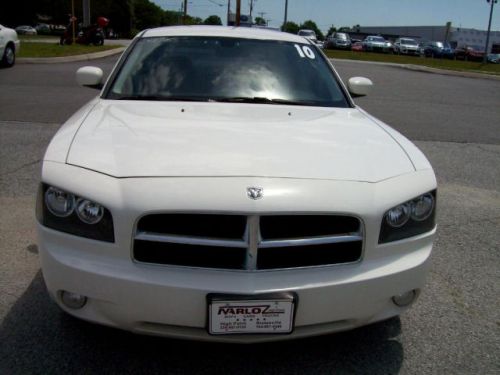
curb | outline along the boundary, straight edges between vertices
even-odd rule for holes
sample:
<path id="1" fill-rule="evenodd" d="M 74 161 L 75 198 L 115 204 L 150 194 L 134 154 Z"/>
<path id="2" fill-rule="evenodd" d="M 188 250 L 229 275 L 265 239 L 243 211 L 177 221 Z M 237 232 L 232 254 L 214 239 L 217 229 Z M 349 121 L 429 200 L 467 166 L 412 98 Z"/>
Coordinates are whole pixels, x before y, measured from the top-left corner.
<path id="1" fill-rule="evenodd" d="M 16 61 L 17 64 L 36 64 L 43 63 L 41 64 L 52 63 L 63 63 L 70 62 L 87 61 L 106 57 L 111 56 L 122 53 L 126 48 L 124 47 L 119 47 L 104 51 L 88 54 L 84 54 L 68 56 L 59 57 L 43 58 L 17 58 Z"/>
<path id="2" fill-rule="evenodd" d="M 489 79 L 500 80 L 500 76 L 486 73 L 459 71 L 448 70 L 410 64 L 402 64 L 401 67 L 408 70 L 424 72 L 436 74 L 455 76 L 463 77 L 468 78 L 474 78 Z"/>
<path id="3" fill-rule="evenodd" d="M 330 58 L 331 61 L 336 62 L 349 62 L 367 64 L 375 65 L 388 66 L 395 67 L 408 70 L 428 73 L 462 77 L 469 78 L 492 79 L 496 80 L 500 80 L 500 76 L 491 74 L 474 72 L 458 71 L 435 68 L 425 66 L 421 65 L 407 64 L 392 63 L 373 61 L 358 60 L 346 59 Z"/>

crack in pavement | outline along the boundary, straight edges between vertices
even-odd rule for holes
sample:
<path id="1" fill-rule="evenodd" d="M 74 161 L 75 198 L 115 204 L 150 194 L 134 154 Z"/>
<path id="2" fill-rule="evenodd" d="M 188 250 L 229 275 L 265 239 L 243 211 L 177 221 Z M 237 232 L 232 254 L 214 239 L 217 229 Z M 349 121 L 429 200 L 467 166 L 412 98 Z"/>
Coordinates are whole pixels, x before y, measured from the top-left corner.
<path id="1" fill-rule="evenodd" d="M 24 164 L 12 170 L 1 173 L 0 172 L 0 177 L 15 173 L 27 167 L 38 164 L 39 163 L 43 160 L 41 159 L 37 159 L 37 160 L 27 163 Z"/>

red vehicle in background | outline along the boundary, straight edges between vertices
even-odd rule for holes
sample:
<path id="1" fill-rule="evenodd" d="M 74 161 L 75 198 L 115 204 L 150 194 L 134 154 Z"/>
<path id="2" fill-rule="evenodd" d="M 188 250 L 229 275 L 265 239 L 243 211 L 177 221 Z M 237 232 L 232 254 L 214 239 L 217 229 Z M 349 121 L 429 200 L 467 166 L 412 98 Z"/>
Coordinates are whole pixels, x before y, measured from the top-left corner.
<path id="1" fill-rule="evenodd" d="M 76 17 L 71 17 L 70 22 L 60 40 L 60 45 L 67 44 L 72 44 L 73 40 L 73 23 L 75 23 L 76 43 L 88 45 L 93 44 L 97 46 L 104 44 L 104 33 L 103 28 L 109 24 L 109 20 L 104 17 L 97 17 L 97 23 L 86 27 L 79 28 L 76 24 Z"/>
<path id="2" fill-rule="evenodd" d="M 362 42 L 354 42 L 356 43 L 352 44 L 351 49 L 352 51 L 356 51 L 361 52 L 364 50 L 363 47 L 363 46 Z"/>
<path id="3" fill-rule="evenodd" d="M 473 45 L 462 45 L 464 46 L 457 47 L 454 51 L 454 55 L 455 59 L 459 60 L 470 61 L 482 61 L 484 57 L 484 47 Z"/>

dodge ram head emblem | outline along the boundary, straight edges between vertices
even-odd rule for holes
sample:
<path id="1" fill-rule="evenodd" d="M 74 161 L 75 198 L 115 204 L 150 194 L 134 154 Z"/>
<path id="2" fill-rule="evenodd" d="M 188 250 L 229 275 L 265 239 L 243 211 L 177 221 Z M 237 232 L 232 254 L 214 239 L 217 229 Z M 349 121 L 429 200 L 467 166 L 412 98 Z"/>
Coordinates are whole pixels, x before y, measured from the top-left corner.
<path id="1" fill-rule="evenodd" d="M 248 187 L 247 190 L 247 195 L 250 199 L 257 200 L 263 197 L 263 188 L 261 187 Z"/>

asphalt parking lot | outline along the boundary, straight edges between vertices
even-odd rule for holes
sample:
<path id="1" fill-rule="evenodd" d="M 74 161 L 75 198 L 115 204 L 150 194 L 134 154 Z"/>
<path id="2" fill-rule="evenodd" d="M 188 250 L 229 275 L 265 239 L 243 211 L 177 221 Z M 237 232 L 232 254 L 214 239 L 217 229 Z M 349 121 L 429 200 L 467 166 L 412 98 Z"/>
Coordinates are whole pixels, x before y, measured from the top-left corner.
<path id="1" fill-rule="evenodd" d="M 370 96 L 356 100 L 358 104 L 416 142 L 433 164 L 438 178 L 438 232 L 428 284 L 417 304 L 400 318 L 338 334 L 287 342 L 243 346 L 200 343 L 140 336 L 79 321 L 64 314 L 48 298 L 39 268 L 34 227 L 34 196 L 39 176 L 40 161 L 47 143 L 63 121 L 98 92 L 75 85 L 74 71 L 87 63 L 20 65 L 0 71 L 0 227 L 0 374 L 51 373 L 236 373 L 241 374 L 282 373 L 451 374 L 500 374 L 500 157 L 500 81 L 457 77 L 409 71 L 400 68 L 341 61 L 335 65 L 343 78 L 362 75 L 373 79 L 375 87 Z M 92 62 L 109 72 L 116 58 L 108 58 Z"/>

